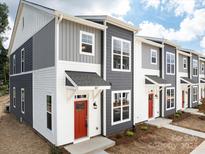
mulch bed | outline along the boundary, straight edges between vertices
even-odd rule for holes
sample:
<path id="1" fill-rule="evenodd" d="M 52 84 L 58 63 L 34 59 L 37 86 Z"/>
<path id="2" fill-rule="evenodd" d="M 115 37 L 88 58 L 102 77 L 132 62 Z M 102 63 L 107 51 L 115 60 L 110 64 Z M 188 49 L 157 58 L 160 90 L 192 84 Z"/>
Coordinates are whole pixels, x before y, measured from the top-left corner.
<path id="1" fill-rule="evenodd" d="M 181 111 L 181 112 L 174 114 L 168 117 L 170 119 L 172 119 L 172 122 L 176 122 L 181 121 L 191 116 L 191 114 L 186 112 Z"/>

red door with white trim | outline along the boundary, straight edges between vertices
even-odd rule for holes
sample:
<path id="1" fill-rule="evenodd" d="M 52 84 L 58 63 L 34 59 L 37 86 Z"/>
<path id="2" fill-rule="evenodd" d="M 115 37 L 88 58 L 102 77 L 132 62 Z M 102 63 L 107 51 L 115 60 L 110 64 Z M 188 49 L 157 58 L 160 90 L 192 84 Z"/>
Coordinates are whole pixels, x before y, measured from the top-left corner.
<path id="1" fill-rule="evenodd" d="M 185 101 L 184 100 L 184 91 L 182 91 L 182 108 L 184 108 Z"/>
<path id="2" fill-rule="evenodd" d="M 153 94 L 149 94 L 148 98 L 149 97 L 148 102 L 148 106 L 149 110 L 148 108 L 148 114 L 149 118 L 152 118 L 153 116 Z"/>
<path id="3" fill-rule="evenodd" d="M 81 101 L 75 101 L 75 120 L 74 118 L 75 124 L 75 139 L 76 139 L 87 136 L 87 101 L 85 100 Z"/>

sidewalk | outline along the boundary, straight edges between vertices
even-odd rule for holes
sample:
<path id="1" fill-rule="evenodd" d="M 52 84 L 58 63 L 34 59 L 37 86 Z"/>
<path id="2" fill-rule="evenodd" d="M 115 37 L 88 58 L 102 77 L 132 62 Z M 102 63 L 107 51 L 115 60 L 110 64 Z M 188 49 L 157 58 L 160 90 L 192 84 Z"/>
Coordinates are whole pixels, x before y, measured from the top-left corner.
<path id="1" fill-rule="evenodd" d="M 205 116 L 205 114 L 200 112 L 198 112 L 198 109 L 188 108 L 183 111 L 189 113 L 196 115 L 203 116 Z"/>

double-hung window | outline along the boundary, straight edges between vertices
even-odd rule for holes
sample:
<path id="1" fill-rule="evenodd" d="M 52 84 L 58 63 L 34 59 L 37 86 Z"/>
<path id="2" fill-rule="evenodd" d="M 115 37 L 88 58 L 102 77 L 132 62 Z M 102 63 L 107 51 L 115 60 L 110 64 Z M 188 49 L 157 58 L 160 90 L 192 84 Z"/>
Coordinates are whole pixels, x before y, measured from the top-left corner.
<path id="1" fill-rule="evenodd" d="M 92 33 L 84 32 L 85 31 L 80 31 L 80 54 L 89 55 L 94 56 L 95 47 L 94 43 L 95 45 L 95 40 L 94 36 L 96 36 Z"/>
<path id="2" fill-rule="evenodd" d="M 187 69 L 187 58 L 183 58 L 183 68 L 186 69 Z"/>
<path id="3" fill-rule="evenodd" d="M 21 113 L 25 114 L 25 89 L 23 88 L 21 88 Z"/>
<path id="4" fill-rule="evenodd" d="M 166 54 L 166 73 L 169 75 L 174 75 L 175 73 L 175 54 L 168 52 Z"/>
<path id="5" fill-rule="evenodd" d="M 201 63 L 201 73 L 204 73 L 204 63 Z"/>
<path id="6" fill-rule="evenodd" d="M 198 95 L 197 92 L 198 88 L 199 87 L 195 86 L 193 88 L 193 103 L 196 103 L 198 99 L 197 100 Z"/>
<path id="7" fill-rule="evenodd" d="M 198 60 L 194 59 L 193 60 L 193 76 L 197 76 L 198 74 Z"/>
<path id="8" fill-rule="evenodd" d="M 50 130 L 52 130 L 52 96 L 48 95 L 47 95 L 46 99 L 47 103 L 47 128 Z"/>
<path id="9" fill-rule="evenodd" d="M 21 51 L 21 72 L 25 72 L 25 50 L 24 47 Z"/>
<path id="10" fill-rule="evenodd" d="M 16 57 L 14 53 L 13 58 L 13 74 L 17 73 L 16 72 Z"/>
<path id="11" fill-rule="evenodd" d="M 131 59 L 131 42 L 126 40 L 114 37 L 112 37 L 112 70 L 121 71 L 130 71 Z"/>
<path id="12" fill-rule="evenodd" d="M 13 107 L 16 108 L 16 89 L 17 88 L 13 87 Z"/>
<path id="13" fill-rule="evenodd" d="M 117 124 L 128 121 L 130 120 L 131 112 L 131 94 L 130 90 L 126 90 L 128 91 L 113 91 L 112 94 L 112 125 Z"/>
<path id="14" fill-rule="evenodd" d="M 157 50 L 151 49 L 151 64 L 155 64 L 156 66 L 157 62 Z"/>
<path id="15" fill-rule="evenodd" d="M 166 91 L 166 109 L 169 110 L 174 108 L 175 106 L 175 89 L 173 88 L 167 88 Z"/>

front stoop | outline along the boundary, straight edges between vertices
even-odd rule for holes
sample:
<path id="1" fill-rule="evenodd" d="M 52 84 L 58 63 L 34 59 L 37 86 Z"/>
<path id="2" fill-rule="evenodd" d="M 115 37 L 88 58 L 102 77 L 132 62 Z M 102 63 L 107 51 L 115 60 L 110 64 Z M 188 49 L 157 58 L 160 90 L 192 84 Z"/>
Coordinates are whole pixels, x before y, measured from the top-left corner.
<path id="1" fill-rule="evenodd" d="M 86 141 L 75 144 L 71 144 L 71 145 L 64 146 L 64 149 L 68 151 L 69 153 L 74 154 L 106 154 L 106 152 L 104 150 L 109 148 L 115 145 L 115 142 L 105 137 L 99 136 L 97 137 L 91 138 L 91 139 Z"/>

